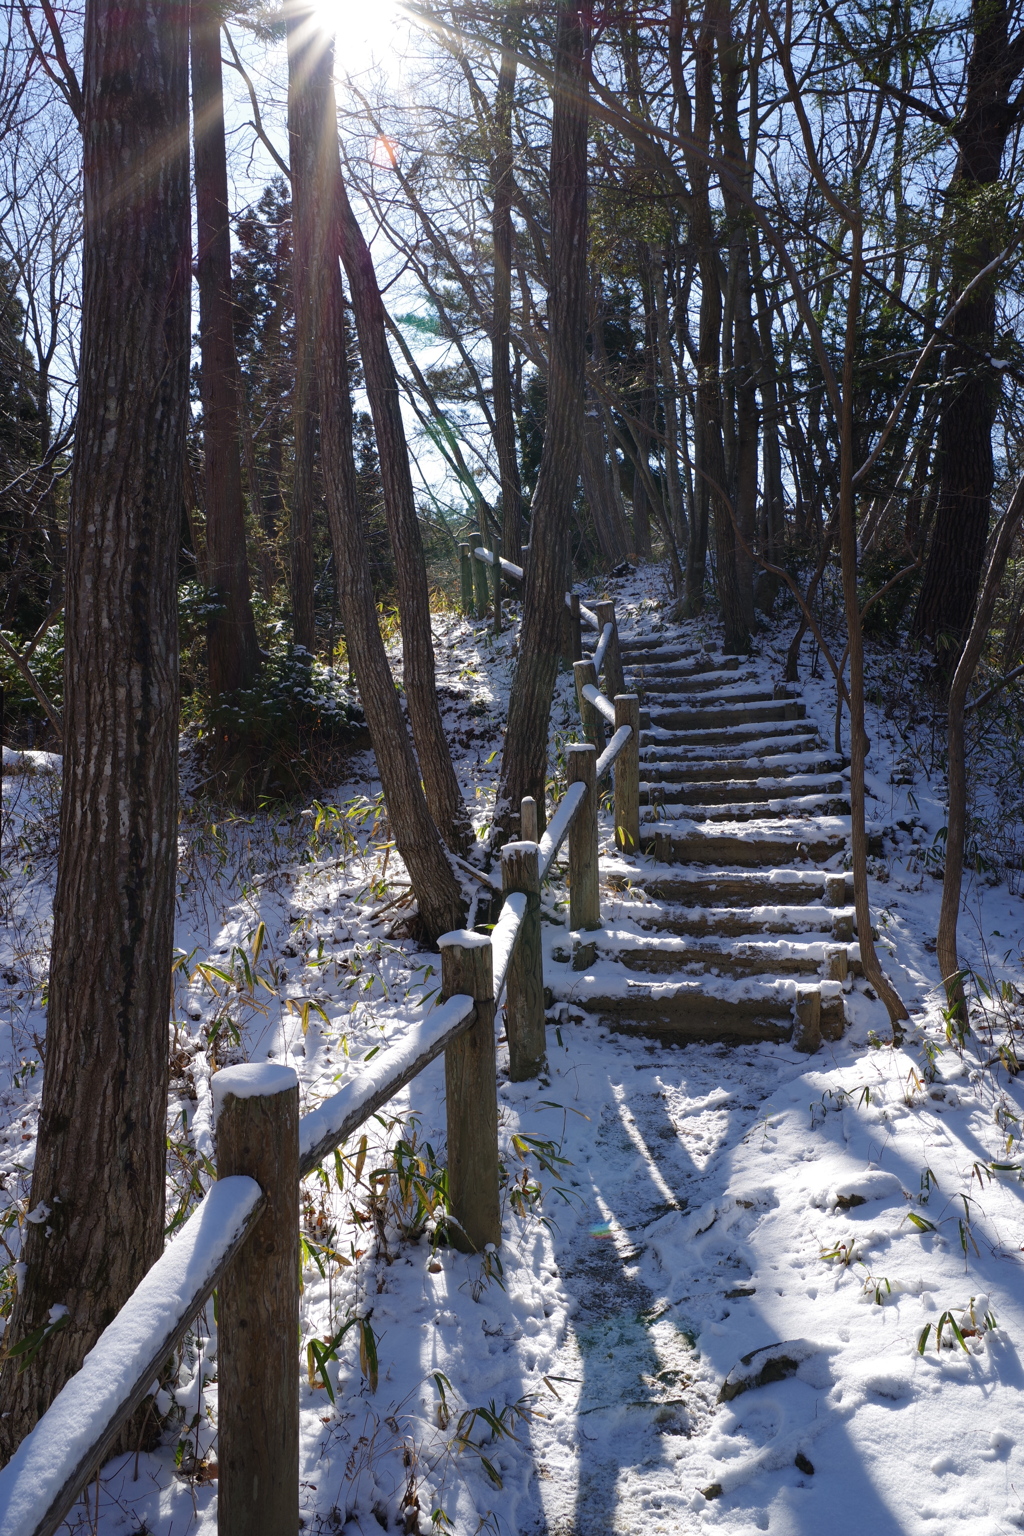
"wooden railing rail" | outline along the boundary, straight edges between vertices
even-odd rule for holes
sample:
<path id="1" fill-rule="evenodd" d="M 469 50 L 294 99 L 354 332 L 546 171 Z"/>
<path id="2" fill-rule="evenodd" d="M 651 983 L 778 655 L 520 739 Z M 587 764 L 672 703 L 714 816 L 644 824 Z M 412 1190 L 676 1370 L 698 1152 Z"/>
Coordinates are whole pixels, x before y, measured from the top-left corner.
<path id="1" fill-rule="evenodd" d="M 636 849 L 639 838 L 639 700 L 624 691 L 613 602 L 590 609 L 566 593 L 574 637 L 577 694 L 588 741 L 567 747 L 567 788 L 539 839 L 537 805 L 528 797 L 521 802 L 521 839 L 501 850 L 503 905 L 490 936 L 461 930 L 441 936 L 442 1000 L 358 1078 L 299 1118 L 297 1077 L 291 1068 L 270 1064 L 223 1068 L 213 1079 L 219 1177 L 0 1475 L 0 1536 L 52 1536 L 143 1400 L 215 1288 L 220 1293 L 218 1530 L 221 1536 L 295 1536 L 298 1504 L 298 1371 L 291 1369 L 298 1319 L 298 1275 L 294 1255 L 300 1181 L 438 1056 L 445 1055 L 449 1198 L 448 1239 L 470 1253 L 501 1242 L 494 1014 L 504 998 L 511 1078 L 534 1078 L 546 1065 L 540 886 L 568 837 L 569 921 L 577 963 L 587 964 L 594 950 L 578 936 L 601 925 L 598 856 L 598 786 L 614 766 L 615 837 L 621 849 Z M 492 549 L 460 545 L 463 605 L 482 614 L 488 602 L 487 568 L 493 574 L 496 629 L 501 625 L 500 579 L 523 580 L 523 570 Z M 579 656 L 579 623 L 597 632 L 593 656 Z M 597 686 L 603 672 L 613 700 Z"/>
<path id="2" fill-rule="evenodd" d="M 64 1387 L 31 1434 L 26 1437 L 0 1475 L 0 1531 L 3 1536 L 49 1536 L 56 1531 L 123 1428 L 144 1399 L 199 1311 L 219 1284 L 262 1211 L 264 1197 L 258 1184 L 248 1177 L 221 1179 L 211 1188 L 97 1342 L 78 1373 Z"/>

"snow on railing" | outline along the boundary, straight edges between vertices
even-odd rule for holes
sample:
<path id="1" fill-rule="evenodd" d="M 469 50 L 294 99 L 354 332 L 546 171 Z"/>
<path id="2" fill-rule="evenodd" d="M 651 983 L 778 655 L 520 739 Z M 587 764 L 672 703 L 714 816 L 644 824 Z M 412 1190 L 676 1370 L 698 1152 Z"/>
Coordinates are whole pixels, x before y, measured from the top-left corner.
<path id="1" fill-rule="evenodd" d="M 611 701 L 593 684 L 586 684 L 582 690 L 583 695 L 611 725 L 615 725 L 615 708 Z"/>
<path id="2" fill-rule="evenodd" d="M 470 996 L 454 996 L 435 1008 L 412 1028 L 402 1042 L 376 1058 L 368 1071 L 355 1082 L 349 1083 L 302 1118 L 299 1125 L 300 1177 L 308 1174 L 332 1151 L 343 1143 L 358 1127 L 416 1076 L 473 1023 L 475 1004 Z"/>
<path id="3" fill-rule="evenodd" d="M 79 1371 L 70 1379 L 0 1473 L 0 1533 L 4 1536 L 49 1536 L 60 1526 L 85 1484 L 103 1460 L 124 1424 L 141 1404 L 196 1315 L 220 1281 L 260 1215 L 264 1195 L 255 1180 L 240 1175 L 216 1181 L 90 1351 Z"/>

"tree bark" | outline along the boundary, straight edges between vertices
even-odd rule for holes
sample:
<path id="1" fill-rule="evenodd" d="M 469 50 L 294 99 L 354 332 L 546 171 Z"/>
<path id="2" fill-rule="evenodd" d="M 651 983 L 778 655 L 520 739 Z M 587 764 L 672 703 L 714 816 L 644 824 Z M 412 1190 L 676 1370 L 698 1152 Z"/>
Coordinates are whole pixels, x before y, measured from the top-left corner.
<path id="1" fill-rule="evenodd" d="M 209 588 L 218 610 L 208 621 L 207 646 L 211 694 L 216 698 L 251 684 L 259 668 L 260 654 L 252 612 L 241 467 L 239 423 L 239 376 L 233 336 L 230 233 L 220 38 L 220 8 L 218 0 L 192 0 L 190 22 L 197 236 L 197 264 L 207 519 L 206 532 Z"/>
<path id="2" fill-rule="evenodd" d="M 84 27 L 84 219 L 82 345 L 68 551 L 65 675 L 65 753 L 42 1109 L 22 1258 L 26 1266 L 5 1343 L 11 1344 L 58 1320 L 22 1373 L 16 1357 L 3 1365 L 0 1453 L 8 1458 L 161 1252 L 163 1245 L 168 1049 L 168 986 L 172 958 L 177 819 L 178 668 L 176 586 L 187 415 L 190 308 L 187 7 L 159 0 L 87 0 Z"/>
<path id="3" fill-rule="evenodd" d="M 319 103 L 317 153 L 310 158 L 318 167 L 312 252 L 318 280 L 317 311 L 320 317 L 318 375 L 321 406 L 321 438 L 329 524 L 337 574 L 338 599 L 349 650 L 372 741 L 396 846 L 409 872 L 427 937 L 433 942 L 441 934 L 461 926 L 465 914 L 461 891 L 430 814 L 379 628 L 359 501 L 353 446 L 353 425 L 340 257 L 348 235 L 343 211 L 346 202 L 340 167 L 333 82 L 333 46 L 323 40 L 324 53 L 309 91 Z"/>
<path id="4" fill-rule="evenodd" d="M 1000 582 L 1024 513 L 1024 478 L 1015 489 L 993 549 L 977 609 L 951 683 L 949 695 L 947 736 L 948 756 L 948 805 L 944 873 L 937 937 L 937 956 L 949 1006 L 956 1011 L 961 1025 L 967 1025 L 965 996 L 958 958 L 957 933 L 964 861 L 967 803 L 965 747 L 965 708 L 967 697 L 990 626 Z"/>
<path id="5" fill-rule="evenodd" d="M 939 490 L 932 541 L 912 630 L 935 654 L 940 678 L 948 678 L 956 665 L 977 599 L 991 514 L 993 475 L 992 433 L 1000 394 L 1000 375 L 990 359 L 996 339 L 998 277 L 995 273 L 979 284 L 954 317 L 944 360 L 944 380 L 938 432 Z M 953 293 L 961 293 L 1004 244 L 1004 219 L 985 203 L 999 182 L 1005 145 L 1022 109 L 1008 97 L 1024 63 L 1024 33 L 1009 40 L 1009 0 L 971 0 L 972 45 L 964 103 L 952 131 L 959 153 L 947 197 L 952 206 L 951 284 Z"/>
<path id="6" fill-rule="evenodd" d="M 506 558 L 519 565 L 522 561 L 523 510 L 512 396 L 510 361 L 512 254 L 513 250 L 512 202 L 514 193 L 512 114 L 517 69 L 516 56 L 511 46 L 505 46 L 502 52 L 494 106 L 494 145 L 491 164 L 494 265 L 491 343 L 494 436 L 502 498 L 502 545 Z M 504 21 L 504 39 L 514 43 L 511 12 Z"/>
<path id="7" fill-rule="evenodd" d="M 455 773 L 438 703 L 426 570 L 402 416 L 397 373 L 387 340 L 386 317 L 371 253 L 349 201 L 338 163 L 338 214 L 342 257 L 348 278 L 364 373 L 378 447 L 385 516 L 394 555 L 402 629 L 404 680 L 410 718 L 429 809 L 449 848 L 463 854 L 472 840 L 471 826 Z"/>
<path id="8" fill-rule="evenodd" d="M 311 264 L 315 236 L 315 210 L 311 190 L 316 184 L 317 166 L 309 160 L 319 142 L 320 124 L 309 87 L 310 77 L 322 63 L 323 31 L 315 23 L 310 0 L 288 0 L 284 7 L 288 60 L 288 129 L 292 195 L 292 281 L 295 319 L 294 324 L 295 375 L 293 385 L 293 474 L 289 525 L 290 587 L 294 643 L 312 655 L 315 650 L 313 531 L 315 491 L 314 477 L 317 431 L 316 379 L 318 322 L 315 304 L 319 285 Z"/>
<path id="9" fill-rule="evenodd" d="M 586 319 L 588 65 L 591 41 L 587 15 L 570 0 L 560 0 L 555 45 L 550 175 L 551 273 L 548 301 L 548 410 L 541 462 L 532 504 L 530 547 L 525 572 L 519 659 L 512 685 L 495 821 L 500 835 L 507 835 L 510 820 L 526 794 L 544 805 L 550 708 L 561 645 L 562 612 L 564 607 L 566 542 L 579 472 L 584 391 Z"/>

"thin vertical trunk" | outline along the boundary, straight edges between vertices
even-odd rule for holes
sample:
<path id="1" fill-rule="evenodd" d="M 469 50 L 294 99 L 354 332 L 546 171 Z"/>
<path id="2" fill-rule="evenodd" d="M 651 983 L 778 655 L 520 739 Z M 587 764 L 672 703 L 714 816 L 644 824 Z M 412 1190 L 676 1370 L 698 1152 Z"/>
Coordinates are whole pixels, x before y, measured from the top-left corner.
<path id="1" fill-rule="evenodd" d="M 81 360 L 68 546 L 63 787 L 41 1117 L 29 1203 L 39 1218 L 25 1223 L 18 1296 L 4 1342 L 9 1345 L 61 1318 L 19 1373 L 17 1357 L 3 1364 L 0 1454 L 6 1460 L 75 1369 L 163 1249 L 168 1042 L 168 981 L 172 959 L 177 826 L 178 667 L 176 585 L 186 439 L 190 313 L 187 7 L 150 0 L 87 0 L 84 27 L 84 222 Z"/>
<path id="2" fill-rule="evenodd" d="M 366 385 L 378 449 L 384 508 L 394 559 L 402 627 L 404 681 L 411 724 L 430 811 L 449 848 L 464 853 L 472 839 L 472 829 L 455 773 L 438 703 L 425 562 L 401 411 L 397 372 L 388 344 L 384 308 L 369 247 L 353 211 L 339 170 L 338 214 L 342 244 L 341 252 L 348 279 Z"/>
<path id="3" fill-rule="evenodd" d="M 495 820 L 506 832 L 523 796 L 532 795 L 541 809 L 544 804 L 550 707 L 561 647 L 567 537 L 579 471 L 584 391 L 587 302 L 587 72 L 590 49 L 589 23 L 572 0 L 560 0 L 555 47 L 550 178 L 551 277 L 548 298 L 548 408 L 542 457 L 532 507 L 530 547 L 526 562 L 519 658 L 511 693 Z"/>
<path id="4" fill-rule="evenodd" d="M 691 186 L 691 237 L 697 256 L 701 287 L 698 350 L 697 416 L 698 472 L 708 491 L 715 545 L 716 579 L 724 626 L 723 648 L 727 654 L 745 654 L 750 649 L 750 637 L 741 601 L 737 573 L 734 510 L 729 501 L 723 433 L 721 354 L 723 309 L 720 268 L 709 194 L 710 173 L 703 155 L 691 152 L 686 157 Z M 728 11 L 719 0 L 706 0 L 694 51 L 693 141 L 709 153 L 714 122 L 713 73 L 715 39 L 727 25 Z M 703 564 L 697 569 L 687 571 L 687 600 L 691 611 L 700 606 Z M 672 0 L 673 54 L 681 44 L 683 0 Z M 681 64 L 672 66 L 674 83 L 681 76 Z"/>
<path id="5" fill-rule="evenodd" d="M 216 606 L 207 626 L 207 648 L 211 695 L 215 698 L 250 685 L 259 669 L 260 653 L 252 614 L 240 453 L 239 412 L 239 380 L 232 325 L 231 257 L 220 37 L 219 0 L 192 0 L 190 18 L 200 342 L 207 519 L 206 534 L 209 588 Z"/>
<path id="6" fill-rule="evenodd" d="M 510 9 L 504 20 L 504 38 L 509 45 L 503 48 L 494 106 L 492 169 L 492 225 L 494 264 L 491 351 L 494 434 L 502 499 L 502 546 L 505 557 L 518 564 L 522 561 L 523 508 L 513 409 L 510 361 L 511 292 L 513 236 L 512 212 L 513 170 L 512 115 L 517 69 L 516 57 L 511 45 L 514 41 L 513 14 Z"/>
<path id="7" fill-rule="evenodd" d="M 864 650 L 858 578 L 858 559 L 855 496 L 853 482 L 855 449 L 854 384 L 861 310 L 860 302 L 863 267 L 863 228 L 858 220 L 851 227 L 850 287 L 848 292 L 840 425 L 839 531 L 844 602 L 849 652 L 851 853 L 858 940 L 863 971 L 885 1005 L 896 1035 L 900 1022 L 908 1017 L 906 1007 L 882 970 L 873 942 L 867 872 L 866 792 L 865 771 L 869 743 L 866 730 L 864 700 Z"/>
<path id="8" fill-rule="evenodd" d="M 309 119 L 319 127 L 315 154 L 310 157 L 317 169 L 311 251 L 318 280 L 318 377 L 321 406 L 321 438 L 329 525 L 336 569 L 338 599 L 348 647 L 370 732 L 396 846 L 407 867 L 428 939 L 433 941 L 444 932 L 460 926 L 465 917 L 460 889 L 429 811 L 380 632 L 359 498 L 353 444 L 353 424 L 340 258 L 346 239 L 346 200 L 341 174 L 333 80 L 333 45 L 323 39 L 323 52 L 306 85 L 314 110 Z"/>
<path id="9" fill-rule="evenodd" d="M 322 55 L 323 39 L 321 19 L 308 0 L 286 0 L 285 10 L 288 62 L 288 129 L 292 195 L 292 280 L 295 321 L 294 333 L 295 369 L 292 404 L 293 430 L 293 474 L 289 525 L 290 589 L 294 642 L 312 656 L 315 650 L 313 533 L 315 494 L 314 475 L 317 430 L 316 359 L 318 328 L 316 301 L 318 286 L 313 268 L 314 214 L 312 189 L 316 180 L 315 156 L 319 124 L 308 83 Z"/>
<path id="10" fill-rule="evenodd" d="M 679 459 L 680 432 L 677 383 L 672 355 L 671 335 L 664 269 L 665 251 L 651 250 L 651 269 L 655 307 L 654 311 L 662 385 L 663 412 L 665 427 L 665 475 L 671 525 L 676 543 L 684 546 L 688 537 L 688 520 L 684 506 Z"/>

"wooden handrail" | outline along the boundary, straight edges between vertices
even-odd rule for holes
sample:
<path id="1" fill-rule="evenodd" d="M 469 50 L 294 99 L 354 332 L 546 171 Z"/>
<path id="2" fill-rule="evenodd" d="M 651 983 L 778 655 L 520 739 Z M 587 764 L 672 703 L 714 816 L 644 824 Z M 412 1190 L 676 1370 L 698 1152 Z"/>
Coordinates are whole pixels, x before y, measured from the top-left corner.
<path id="1" fill-rule="evenodd" d="M 475 1002 L 470 996 L 453 996 L 416 1024 L 401 1044 L 385 1052 L 375 1060 L 366 1077 L 348 1084 L 303 1117 L 299 1123 L 300 1176 L 305 1177 L 332 1151 L 342 1144 L 367 1119 L 446 1049 L 448 1045 L 471 1027 L 475 1016 Z"/>
<path id="2" fill-rule="evenodd" d="M 451 1235 L 460 1246 L 500 1240 L 497 1197 L 497 1122 L 492 1063 L 480 1065 L 484 1039 L 492 1057 L 494 1009 L 508 992 L 508 1034 L 513 1077 L 533 1077 L 542 1069 L 544 1054 L 543 984 L 539 929 L 539 889 L 566 838 L 570 836 L 571 908 L 583 928 L 599 923 L 596 786 L 626 752 L 624 773 L 616 772 L 616 837 L 620 847 L 634 846 L 638 838 L 637 699 L 618 693 L 614 704 L 590 681 L 580 694 L 616 730 L 595 763 L 593 747 L 571 746 L 571 781 L 540 841 L 512 845 L 503 906 L 490 937 L 469 933 L 443 935 L 440 941 L 448 997 L 412 1027 L 405 1040 L 382 1055 L 360 1076 L 298 1120 L 298 1176 L 304 1177 L 438 1056 L 446 1054 L 450 1165 L 456 1227 Z M 0 1475 L 0 1536 L 52 1536 L 209 1296 L 222 1281 L 263 1211 L 274 1206 L 273 1190 L 265 1201 L 259 1182 L 241 1174 L 223 1177 L 211 1188 Z M 605 621 L 579 604 L 580 617 L 599 633 L 590 676 L 599 676 L 606 660 L 620 679 L 613 606 L 601 604 Z M 473 552 L 478 560 L 521 582 L 523 569 L 480 547 Z M 290 1188 L 296 1166 L 294 1139 L 290 1174 L 283 1161 L 266 1167 Z M 238 1273 L 261 1275 L 260 1263 L 242 1257 Z M 452 988 L 457 975 L 473 981 L 473 994 Z M 243 1410 L 239 1402 L 232 1405 L 233 1424 Z M 256 1075 L 282 1069 L 243 1068 Z M 464 583 L 464 606 L 472 592 Z"/>
<path id="3" fill-rule="evenodd" d="M 239 1176 L 215 1182 L 88 1354 L 82 1367 L 67 1383 L 0 1473 L 0 1533 L 4 1536 L 53 1536 L 133 1412 L 139 1407 L 195 1317 L 219 1283 L 259 1217 L 263 1203 L 261 1188 L 253 1179 Z"/>

